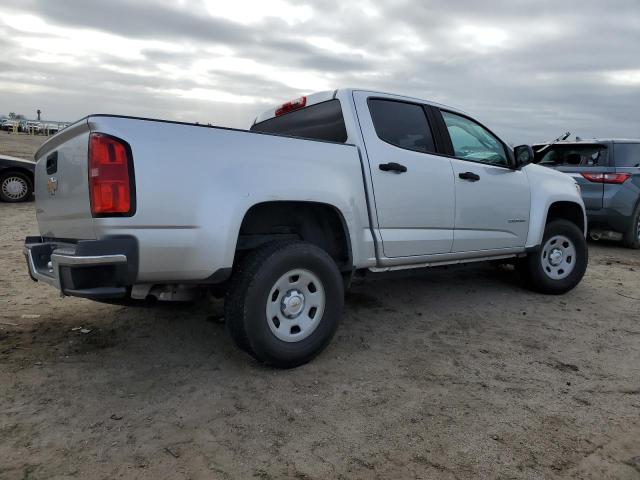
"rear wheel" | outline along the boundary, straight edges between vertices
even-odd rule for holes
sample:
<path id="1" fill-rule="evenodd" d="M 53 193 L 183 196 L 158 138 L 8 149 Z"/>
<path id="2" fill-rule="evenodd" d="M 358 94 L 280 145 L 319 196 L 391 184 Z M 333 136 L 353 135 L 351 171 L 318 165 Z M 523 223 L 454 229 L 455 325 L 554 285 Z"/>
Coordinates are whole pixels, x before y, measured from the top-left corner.
<path id="1" fill-rule="evenodd" d="M 26 201 L 31 198 L 33 191 L 32 180 L 26 175 L 19 172 L 8 172 L 0 176 L 0 200 L 13 203 Z"/>
<path id="2" fill-rule="evenodd" d="M 636 249 L 640 249 L 640 202 L 634 212 L 632 216 L 630 224 L 628 229 L 625 233 L 623 238 L 623 242 L 626 247 Z"/>
<path id="3" fill-rule="evenodd" d="M 263 363 L 283 368 L 291 368 L 308 362 L 323 350 L 332 338 L 338 326 L 342 312 L 344 297 L 343 281 L 335 261 L 323 250 L 306 242 L 275 242 L 259 248 L 247 255 L 237 267 L 230 284 L 225 303 L 225 320 L 229 333 L 238 346 Z"/>
<path id="4" fill-rule="evenodd" d="M 541 247 L 538 251 L 531 253 L 519 262 L 518 268 L 525 281 L 526 285 L 532 290 L 549 294 L 562 294 L 574 288 L 581 280 L 586 270 L 588 262 L 588 251 L 586 242 L 581 230 L 574 224 L 565 220 L 556 220 L 551 222 L 546 226 Z"/>

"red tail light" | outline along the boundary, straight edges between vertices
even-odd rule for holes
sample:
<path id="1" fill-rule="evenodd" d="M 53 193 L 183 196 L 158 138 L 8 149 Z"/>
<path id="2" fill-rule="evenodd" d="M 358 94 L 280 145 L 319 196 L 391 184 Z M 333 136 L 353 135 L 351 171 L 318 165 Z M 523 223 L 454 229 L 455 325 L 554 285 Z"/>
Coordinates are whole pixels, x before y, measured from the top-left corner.
<path id="1" fill-rule="evenodd" d="M 92 216 L 129 216 L 134 213 L 133 182 L 132 160 L 129 146 L 121 140 L 104 134 L 91 133 L 89 144 L 89 187 Z"/>
<path id="2" fill-rule="evenodd" d="M 589 181 L 597 183 L 614 184 L 620 184 L 624 183 L 627 179 L 631 177 L 631 173 L 582 173 L 582 176 Z"/>
<path id="3" fill-rule="evenodd" d="M 278 116 L 306 107 L 307 97 L 303 96 L 299 98 L 283 104 L 276 110 L 275 115 Z"/>

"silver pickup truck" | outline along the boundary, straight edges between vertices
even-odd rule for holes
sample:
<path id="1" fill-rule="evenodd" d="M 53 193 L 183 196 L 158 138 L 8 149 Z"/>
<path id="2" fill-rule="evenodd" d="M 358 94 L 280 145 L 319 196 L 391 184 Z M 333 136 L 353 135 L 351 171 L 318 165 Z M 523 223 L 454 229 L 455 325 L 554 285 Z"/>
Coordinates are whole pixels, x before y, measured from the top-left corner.
<path id="1" fill-rule="evenodd" d="M 90 115 L 49 139 L 36 154 L 36 205 L 40 236 L 25 239 L 25 253 L 31 278 L 59 289 L 61 294 L 108 302 L 132 302 L 144 300 L 187 300 L 206 289 L 225 296 L 225 322 L 237 345 L 260 361 L 279 367 L 292 367 L 309 361 L 330 342 L 342 315 L 344 292 L 354 274 L 489 260 L 512 259 L 530 289 L 552 294 L 564 293 L 578 284 L 587 268 L 586 216 L 578 185 L 570 176 L 534 164 L 531 146 L 510 147 L 487 128 L 460 110 L 414 98 L 352 88 L 313 94 L 282 105 L 258 116 L 249 131 L 112 115 Z"/>

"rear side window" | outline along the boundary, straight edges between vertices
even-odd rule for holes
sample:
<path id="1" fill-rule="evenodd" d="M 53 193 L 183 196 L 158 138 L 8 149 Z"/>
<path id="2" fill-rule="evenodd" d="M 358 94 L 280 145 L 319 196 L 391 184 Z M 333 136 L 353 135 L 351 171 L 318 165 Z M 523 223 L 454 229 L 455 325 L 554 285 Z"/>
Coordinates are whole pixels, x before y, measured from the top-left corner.
<path id="1" fill-rule="evenodd" d="M 543 147 L 535 153 L 536 163 L 550 167 L 599 167 L 608 166 L 608 159 L 606 146 L 600 145 L 584 145 L 555 145 L 545 148 Z"/>
<path id="2" fill-rule="evenodd" d="M 614 146 L 615 163 L 617 167 L 640 167 L 640 144 L 620 144 L 616 143 Z"/>
<path id="3" fill-rule="evenodd" d="M 376 133 L 381 140 L 401 148 L 422 152 L 435 152 L 434 140 L 424 109 L 420 105 L 390 100 L 370 99 L 368 103 Z"/>
<path id="4" fill-rule="evenodd" d="M 335 99 L 320 103 L 254 124 L 250 130 L 260 132 L 295 136 L 310 139 L 330 141 L 344 143 L 347 139 L 347 132 L 339 99 Z"/>

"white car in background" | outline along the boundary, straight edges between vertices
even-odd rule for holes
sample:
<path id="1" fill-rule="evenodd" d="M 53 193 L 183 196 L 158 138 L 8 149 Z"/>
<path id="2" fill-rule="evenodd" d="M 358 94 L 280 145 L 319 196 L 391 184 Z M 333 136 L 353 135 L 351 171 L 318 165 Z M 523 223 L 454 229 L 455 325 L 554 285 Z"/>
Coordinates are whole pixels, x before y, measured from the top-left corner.
<path id="1" fill-rule="evenodd" d="M 16 127 L 20 129 L 20 121 L 8 119 L 9 120 L 4 120 L 0 125 L 0 129 L 7 131 L 12 130 Z"/>

